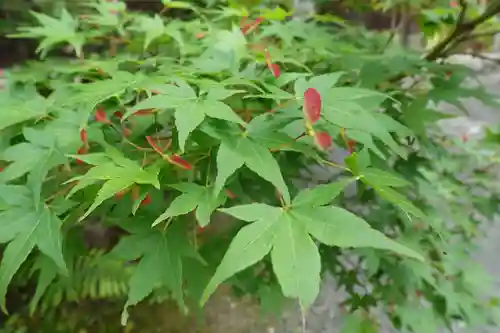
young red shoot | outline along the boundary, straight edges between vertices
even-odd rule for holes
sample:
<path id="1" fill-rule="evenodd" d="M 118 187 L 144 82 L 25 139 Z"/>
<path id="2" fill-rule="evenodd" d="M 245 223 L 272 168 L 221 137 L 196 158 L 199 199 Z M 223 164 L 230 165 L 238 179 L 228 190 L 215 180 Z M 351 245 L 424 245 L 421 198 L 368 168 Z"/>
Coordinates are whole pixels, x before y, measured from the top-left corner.
<path id="1" fill-rule="evenodd" d="M 132 133 L 132 132 L 129 128 L 125 127 L 123 127 L 122 132 L 123 136 L 125 137 L 129 137 Z"/>
<path id="2" fill-rule="evenodd" d="M 272 62 L 269 50 L 266 47 L 265 52 L 265 58 L 266 64 L 268 68 L 271 72 L 275 78 L 279 78 L 279 77 L 281 73 L 280 69 L 278 65 Z"/>
<path id="3" fill-rule="evenodd" d="M 163 148 L 162 150 L 160 146 L 158 146 L 156 142 L 154 142 L 153 138 L 150 136 L 146 136 L 146 139 L 149 144 L 155 151 L 161 155 L 163 155 Z"/>
<path id="4" fill-rule="evenodd" d="M 110 122 L 110 121 L 107 117 L 107 115 L 103 107 L 99 107 L 96 111 L 95 114 L 95 118 L 97 122 L 100 122 L 105 124 L 109 124 Z"/>
<path id="5" fill-rule="evenodd" d="M 168 162 L 177 166 L 183 169 L 187 170 L 191 170 L 192 168 L 191 164 L 190 164 L 179 156 L 180 155 L 171 155 L 170 156 L 166 155 L 164 157 Z"/>
<path id="6" fill-rule="evenodd" d="M 270 68 L 271 72 L 276 79 L 280 77 L 281 73 L 281 71 L 279 65 L 275 63 L 273 63 Z"/>
<path id="7" fill-rule="evenodd" d="M 145 197 L 141 202 L 141 206 L 145 206 L 149 205 L 152 201 L 152 199 L 149 193 L 147 193 Z"/>
<path id="8" fill-rule="evenodd" d="M 88 148 L 85 146 L 80 147 L 77 151 L 77 154 L 80 155 L 86 154 L 88 152 Z M 84 164 L 84 162 L 82 160 L 78 159 L 76 159 L 76 163 L 79 164 Z"/>
<path id="9" fill-rule="evenodd" d="M 350 138 L 347 142 L 348 153 L 349 152 L 351 155 L 354 152 L 356 144 L 356 141 L 351 139 Z"/>
<path id="10" fill-rule="evenodd" d="M 248 18 L 249 17 L 245 16 L 240 20 L 240 28 L 242 29 L 246 26 L 246 22 Z"/>
<path id="11" fill-rule="evenodd" d="M 139 116 L 143 116 L 152 114 L 154 109 L 142 109 L 137 111 L 133 114 Z"/>
<path id="12" fill-rule="evenodd" d="M 201 39 L 205 37 L 206 35 L 206 33 L 204 32 L 199 32 L 201 33 L 197 33 L 195 36 L 196 39 Z"/>
<path id="13" fill-rule="evenodd" d="M 231 190 L 227 189 L 225 189 L 225 193 L 230 199 L 234 199 L 237 198 L 236 194 L 234 194 Z"/>
<path id="14" fill-rule="evenodd" d="M 80 139 L 82 142 L 82 143 L 86 145 L 88 142 L 88 138 L 87 131 L 85 129 L 81 129 L 80 134 Z"/>
<path id="15" fill-rule="evenodd" d="M 115 198 L 119 200 L 126 194 L 127 190 L 128 189 L 123 189 L 125 190 L 122 190 L 118 192 L 115 194 Z"/>
<path id="16" fill-rule="evenodd" d="M 262 17 L 258 17 L 255 21 L 251 23 L 245 24 L 246 20 L 246 16 L 240 23 L 240 27 L 243 34 L 245 35 L 254 30 L 263 22 L 264 18 Z"/>
<path id="17" fill-rule="evenodd" d="M 324 151 L 328 149 L 332 146 L 332 137 L 326 132 L 321 131 L 323 132 L 316 132 L 313 134 L 315 142 L 319 149 L 323 150 Z"/>
<path id="18" fill-rule="evenodd" d="M 306 121 L 311 125 L 317 122 L 320 118 L 322 105 L 322 101 L 321 96 L 318 91 L 314 88 L 308 88 L 304 93 L 304 103 L 303 110 Z"/>

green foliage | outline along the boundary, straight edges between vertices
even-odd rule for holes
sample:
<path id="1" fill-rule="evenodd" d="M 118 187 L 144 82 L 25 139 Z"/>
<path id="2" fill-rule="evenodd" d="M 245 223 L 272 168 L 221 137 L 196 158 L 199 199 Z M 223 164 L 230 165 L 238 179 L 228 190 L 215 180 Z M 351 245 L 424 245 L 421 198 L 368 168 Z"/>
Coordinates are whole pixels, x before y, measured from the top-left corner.
<path id="1" fill-rule="evenodd" d="M 188 12 L 183 20 L 127 11 L 123 2 L 93 1 L 88 16 L 76 16 L 65 10 L 58 18 L 37 13 L 38 26 L 21 28 L 18 37 L 40 39 L 39 52 L 47 58 L 9 71 L 7 86 L 0 93 L 0 159 L 4 167 L 0 175 L 0 239 L 5 246 L 0 267 L 0 297 L 4 306 L 8 284 L 25 279 L 33 272 L 38 279 L 30 310 L 65 293 L 67 300 L 79 301 L 84 298 L 126 296 L 122 320 L 126 324 L 129 309 L 158 291 L 166 291 L 182 311 L 198 310 L 223 282 L 260 297 L 264 307 L 283 296 L 298 300 L 304 312 L 315 302 L 323 275 L 332 275 L 348 294 L 341 304 L 348 312 L 344 332 L 374 331 L 377 324 L 372 314 L 381 307 L 396 328 L 426 333 L 459 320 L 475 324 L 494 320 L 494 301 L 481 299 L 482 276 L 468 273 L 477 269 L 467 254 L 480 224 L 478 216 L 491 217 L 500 194 L 489 182 L 483 166 L 497 161 L 490 155 L 471 154 L 481 142 L 453 143 L 454 152 L 446 149 L 440 137 L 427 130 L 443 117 L 430 102 L 454 102 L 465 95 L 493 100 L 481 90 L 460 87 L 470 72 L 460 66 L 432 62 L 413 54 L 389 49 L 353 28 L 324 26 L 315 22 L 283 21 L 284 11 L 268 10 L 262 23 L 249 18 L 237 29 L 239 17 L 253 10 L 237 8 L 205 9 L 186 2 L 163 2 L 168 9 Z M 120 240 L 102 255 L 74 240 L 74 234 L 95 223 L 120 230 Z M 328 182 L 305 189 L 296 184 L 312 166 L 319 165 L 330 171 Z M 53 50 L 70 44 L 79 59 L 61 59 L 50 56 Z M 349 152 L 341 164 L 331 161 L 329 154 L 334 147 Z M 223 215 L 231 220 L 231 228 L 208 233 Z M 402 89 L 399 79 L 419 73 L 411 87 Z M 489 195 L 491 206 L 471 194 L 479 188 Z M 456 175 L 467 165 L 467 182 Z M 353 268 L 345 264 L 345 258 L 357 260 Z M 345 189 L 355 186 L 356 194 L 350 197 Z M 358 286 L 366 287 L 366 295 L 359 294 Z"/>

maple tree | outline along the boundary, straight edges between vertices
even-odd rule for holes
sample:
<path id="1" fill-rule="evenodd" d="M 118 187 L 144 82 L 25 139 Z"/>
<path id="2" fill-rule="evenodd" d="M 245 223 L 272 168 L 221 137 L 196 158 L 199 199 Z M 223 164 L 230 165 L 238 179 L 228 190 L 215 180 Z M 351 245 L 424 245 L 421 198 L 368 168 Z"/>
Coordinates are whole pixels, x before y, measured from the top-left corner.
<path id="1" fill-rule="evenodd" d="M 296 299 L 305 312 L 318 296 L 322 276 L 329 273 L 349 292 L 342 305 L 349 313 L 344 333 L 379 327 L 372 314 L 380 304 L 396 328 L 426 333 L 459 320 L 472 322 L 492 320 L 478 296 L 480 287 L 463 272 L 474 264 L 464 257 L 476 232 L 477 219 L 464 217 L 460 195 L 487 181 L 476 177 L 469 183 L 459 183 L 455 175 L 478 142 L 455 143 L 460 151 L 453 153 L 444 149 L 439 136 L 426 130 L 445 116 L 430 104 L 446 101 L 462 107 L 458 97 L 473 97 L 496 103 L 482 88 L 468 88 L 461 85 L 471 72 L 464 66 L 432 61 L 451 52 L 455 42 L 488 20 L 499 2 L 492 2 L 484 13 L 469 12 L 460 2 L 451 9 L 457 24 L 476 22 L 453 31 L 447 40 L 439 42 L 423 57 L 407 52 L 385 52 L 358 27 L 321 26 L 317 21 L 334 20 L 320 15 L 314 21 L 284 20 L 292 14 L 281 8 L 267 9 L 238 7 L 200 8 L 187 2 L 164 1 L 165 9 L 190 11 L 190 20 L 177 20 L 161 14 L 150 15 L 128 11 L 122 1 L 95 0 L 89 7 L 89 12 L 77 17 L 64 9 L 58 18 L 34 12 L 38 26 L 20 28 L 13 38 L 38 38 L 41 61 L 28 63 L 2 74 L 8 79 L 0 94 L 1 165 L 0 180 L 0 241 L 5 245 L 0 266 L 0 298 L 3 309 L 9 285 L 28 266 L 39 280 L 29 310 L 33 311 L 57 290 L 77 294 L 68 282 L 82 273 L 76 259 L 90 253 L 82 244 L 85 226 L 97 219 L 105 226 L 121 229 L 121 238 L 101 258 L 128 267 L 122 323 L 127 324 L 129 310 L 159 290 L 167 293 L 184 310 L 201 307 L 222 283 L 234 284 L 264 301 L 263 289 L 278 290 L 273 296 Z M 297 183 L 313 165 L 336 171 L 326 182 L 305 188 Z M 220 234 L 204 232 L 214 224 L 217 213 L 232 216 L 231 230 Z M 71 44 L 75 59 L 52 58 L 52 49 Z M 481 156 L 470 173 L 475 176 L 493 159 Z M 330 160 L 331 150 L 342 148 L 347 152 L 342 162 Z M 487 216 L 489 210 L 472 199 L 470 209 Z M 271 278 L 264 279 L 253 268 L 260 262 Z M 400 80 L 406 77 L 415 78 L 415 84 L 403 89 Z M 355 255 L 356 267 L 343 265 L 343 258 Z M 358 285 L 374 287 L 364 296 L 354 289 Z M 356 196 L 347 196 L 345 188 L 356 186 Z M 483 186 L 497 199 L 498 190 Z M 462 218 L 447 224 L 448 217 Z M 464 240 L 458 246 L 452 239 Z"/>

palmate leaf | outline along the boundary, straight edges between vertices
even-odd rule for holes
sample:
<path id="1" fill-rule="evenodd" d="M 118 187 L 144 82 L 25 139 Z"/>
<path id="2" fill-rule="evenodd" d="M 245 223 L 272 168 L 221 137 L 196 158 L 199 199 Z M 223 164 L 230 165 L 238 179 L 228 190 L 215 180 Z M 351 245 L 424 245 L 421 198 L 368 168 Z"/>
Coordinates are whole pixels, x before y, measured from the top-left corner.
<path id="1" fill-rule="evenodd" d="M 153 18 L 144 16 L 145 17 L 140 17 L 139 26 L 137 30 L 145 33 L 144 50 L 146 50 L 153 40 L 159 38 L 165 34 L 165 26 L 163 21 L 159 15 L 155 15 Z"/>
<path id="2" fill-rule="evenodd" d="M 56 138 L 52 132 L 44 130 L 35 130 L 26 126 L 23 130 L 23 136 L 29 141 L 13 145 L 6 149 L 1 155 L 1 159 L 11 162 L 0 174 L 0 182 L 8 182 L 16 179 L 32 171 L 37 170 L 41 165 L 49 169 L 59 164 L 63 164 L 66 160 L 56 145 Z"/>
<path id="3" fill-rule="evenodd" d="M 29 307 L 31 316 L 35 311 L 41 299 L 47 290 L 50 285 L 55 279 L 58 273 L 58 268 L 52 260 L 46 256 L 42 255 L 37 258 L 32 271 L 39 270 L 39 275 L 37 283 L 35 292 L 30 302 Z"/>
<path id="4" fill-rule="evenodd" d="M 405 213 L 416 217 L 423 220 L 427 219 L 426 214 L 421 210 L 410 202 L 405 196 L 394 189 L 400 187 L 405 187 L 410 185 L 410 183 L 394 174 L 374 168 L 369 167 L 360 171 L 360 180 L 373 188 L 379 196 L 397 206 Z"/>
<path id="5" fill-rule="evenodd" d="M 305 190 L 295 198 L 290 207 L 274 207 L 263 204 L 252 204 L 233 207 L 220 210 L 243 221 L 253 222 L 240 230 L 231 243 L 223 259 L 205 290 L 201 300 L 203 305 L 219 284 L 231 276 L 257 262 L 270 252 L 273 268 L 285 296 L 298 298 L 304 308 L 310 306 L 319 292 L 320 276 L 320 257 L 317 247 L 310 236 L 329 246 L 350 247 L 369 247 L 387 250 L 419 260 L 424 260 L 420 254 L 390 239 L 380 232 L 374 229 L 363 219 L 339 207 L 323 205 L 334 199 L 349 180 L 344 180 L 337 184 L 331 184 L 331 188 L 323 186 L 313 189 Z M 311 201 L 318 197 L 319 205 Z"/>
<path id="6" fill-rule="evenodd" d="M 119 98 L 129 89 L 140 86 L 145 79 L 143 75 L 138 74 L 136 75 L 123 71 L 115 71 L 111 79 L 97 81 L 92 83 L 78 84 L 70 85 L 69 90 L 59 90 L 54 93 L 55 94 L 53 98 L 56 104 L 65 107 L 63 106 L 75 107 L 75 105 L 79 105 L 85 107 L 87 115 L 84 119 L 87 119 L 90 114 L 95 111 L 95 107 L 100 103 L 114 97 Z"/>
<path id="7" fill-rule="evenodd" d="M 194 131 L 204 120 L 207 116 L 213 118 L 224 120 L 234 123 L 245 125 L 245 122 L 226 104 L 216 99 L 208 92 L 208 97 L 198 97 L 193 89 L 185 82 L 181 80 L 176 80 L 176 85 L 167 84 L 157 89 L 160 94 L 151 97 L 142 101 L 126 112 L 124 118 L 128 117 L 141 109 L 175 109 L 174 115 L 176 128 L 178 132 L 179 145 L 182 152 L 184 151 L 186 142 L 190 133 Z M 223 86 L 218 87 L 223 89 Z"/>
<path id="8" fill-rule="evenodd" d="M 80 57 L 84 41 L 84 36 L 77 31 L 78 25 L 78 21 L 64 8 L 61 13 L 61 17 L 57 19 L 41 13 L 32 12 L 32 14 L 39 22 L 41 26 L 37 27 L 24 27 L 17 29 L 21 32 L 10 36 L 12 37 L 19 38 L 40 38 L 42 39 L 37 49 L 37 52 L 41 52 L 41 56 L 44 57 L 51 48 L 60 43 L 65 42 L 69 43 L 75 50 L 76 55 Z"/>
<path id="9" fill-rule="evenodd" d="M 158 180 L 159 169 L 154 165 L 148 169 L 144 169 L 137 163 L 124 157 L 120 152 L 111 147 L 107 147 L 107 154 L 98 153 L 83 155 L 70 155 L 70 157 L 77 158 L 94 165 L 85 175 L 72 178 L 68 182 L 78 181 L 78 184 L 73 187 L 67 196 L 68 198 L 77 192 L 93 184 L 103 181 L 105 182 L 99 191 L 95 200 L 80 219 L 81 220 L 85 219 L 88 215 L 106 200 L 112 197 L 117 193 L 128 188 L 134 184 L 149 184 L 157 188 L 161 187 Z"/>
<path id="10" fill-rule="evenodd" d="M 228 177 L 232 175 L 237 170 L 244 165 L 256 173 L 261 177 L 273 184 L 280 192 L 286 202 L 290 203 L 290 195 L 281 173 L 279 166 L 269 150 L 248 137 L 241 136 L 234 138 L 227 138 L 221 144 L 217 156 L 217 168 L 218 172 L 215 182 L 215 193 L 218 193 L 224 185 Z"/>
<path id="11" fill-rule="evenodd" d="M 411 184 L 409 182 L 395 174 L 386 171 L 371 167 L 362 166 L 360 162 L 360 156 L 355 153 L 345 159 L 346 163 L 351 167 L 351 171 L 355 173 L 362 182 L 372 187 L 379 196 L 397 206 L 408 215 L 414 216 L 423 220 L 427 220 L 428 218 L 424 212 L 413 204 L 402 194 L 393 188 L 407 187 Z"/>
<path id="12" fill-rule="evenodd" d="M 110 254 L 127 261 L 140 260 L 129 282 L 129 289 L 128 298 L 122 314 L 122 324 L 125 325 L 128 319 L 128 307 L 136 305 L 152 293 L 154 289 L 163 286 L 167 286 L 183 311 L 185 307 L 183 289 L 182 257 L 193 257 L 192 253 L 195 252 L 191 247 L 180 227 L 175 224 L 165 232 L 151 229 L 147 225 L 139 232 L 127 237 L 122 238 L 119 244 L 114 248 Z"/>
<path id="13" fill-rule="evenodd" d="M 0 212 L 0 227 L 1 243 L 8 243 L 3 254 L 2 261 L 0 265 L 0 303 L 5 310 L 5 296 L 8 286 L 14 275 L 21 265 L 36 246 L 43 254 L 50 258 L 57 267 L 58 271 L 64 274 L 68 272 L 62 253 L 61 233 L 60 229 L 62 224 L 61 220 L 42 203 L 33 206 L 32 195 L 32 191 L 27 188 L 17 186 L 5 185 L 0 189 L 1 194 L 12 193 L 17 195 L 17 199 L 21 199 L 16 203 L 12 202 L 8 209 Z"/>
<path id="14" fill-rule="evenodd" d="M 7 93 L 4 92 L 0 94 L 0 130 L 19 123 L 32 119 L 38 119 L 48 114 L 48 108 L 50 104 L 47 99 L 37 94 L 33 94 L 27 98 L 27 96 L 23 96 L 23 99 L 11 96 Z"/>
<path id="15" fill-rule="evenodd" d="M 163 221 L 170 218 L 186 214 L 192 211 L 196 210 L 195 214 L 198 222 L 201 227 L 204 227 L 210 223 L 210 216 L 215 209 L 224 203 L 225 195 L 222 194 L 217 197 L 215 197 L 211 189 L 192 183 L 182 183 L 169 186 L 183 192 L 180 196 L 173 200 L 172 202 L 165 212 L 158 217 L 153 223 L 154 226 Z"/>

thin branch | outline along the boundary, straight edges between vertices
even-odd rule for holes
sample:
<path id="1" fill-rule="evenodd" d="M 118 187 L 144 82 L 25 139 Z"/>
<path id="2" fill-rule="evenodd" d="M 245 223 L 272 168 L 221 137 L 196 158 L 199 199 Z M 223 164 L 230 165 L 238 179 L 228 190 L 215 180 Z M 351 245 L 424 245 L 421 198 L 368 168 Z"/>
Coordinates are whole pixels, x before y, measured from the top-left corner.
<path id="1" fill-rule="evenodd" d="M 500 30 L 492 30 L 490 31 L 483 32 L 477 33 L 470 33 L 462 36 L 454 40 L 442 53 L 445 56 L 450 55 L 451 52 L 462 43 L 466 41 L 473 40 L 477 38 L 493 36 L 500 33 Z"/>
<path id="2" fill-rule="evenodd" d="M 473 33 L 462 37 L 462 41 L 469 40 L 477 38 L 493 36 L 500 33 L 500 30 L 492 30 L 490 31 L 481 32 L 477 33 Z"/>
<path id="3" fill-rule="evenodd" d="M 442 53 L 448 46 L 451 43 L 457 38 L 465 32 L 473 29 L 475 26 L 470 27 L 469 25 L 464 23 L 465 18 L 468 6 L 465 0 L 460 0 L 460 4 L 461 8 L 460 12 L 458 16 L 457 22 L 454 28 L 450 34 L 432 48 L 429 53 L 424 56 L 424 59 L 429 60 L 434 60 L 440 57 Z"/>
<path id="4" fill-rule="evenodd" d="M 495 58 L 489 57 L 485 55 L 478 53 L 472 52 L 468 52 L 470 53 L 466 53 L 466 54 L 471 56 L 474 57 L 484 60 L 492 62 L 498 64 L 500 64 L 500 58 Z"/>
<path id="5" fill-rule="evenodd" d="M 459 2 L 461 9 L 460 13 L 459 14 L 457 22 L 457 26 L 462 25 L 464 22 L 467 10 L 468 10 L 468 2 L 467 4 L 466 0 L 460 0 Z"/>
<path id="6" fill-rule="evenodd" d="M 457 40 L 463 36 L 469 34 L 478 26 L 499 13 L 500 13 L 500 0 L 491 1 L 485 11 L 478 17 L 470 21 L 465 20 L 468 7 L 465 0 L 460 0 L 461 10 L 457 19 L 457 23 L 452 31 L 441 41 L 432 48 L 428 53 L 423 56 L 423 59 L 429 61 L 434 61 L 444 56 L 448 55 L 449 51 L 459 45 L 460 41 Z M 389 83 L 396 83 L 408 76 L 404 73 L 399 73 L 388 80 Z"/>

